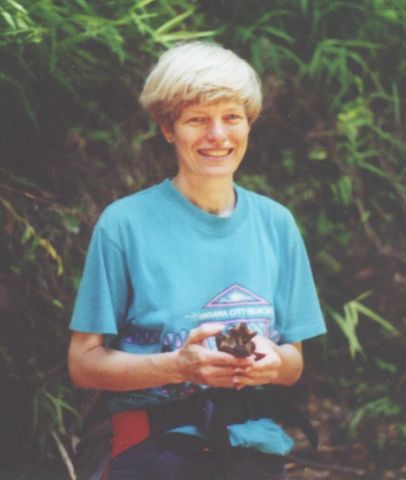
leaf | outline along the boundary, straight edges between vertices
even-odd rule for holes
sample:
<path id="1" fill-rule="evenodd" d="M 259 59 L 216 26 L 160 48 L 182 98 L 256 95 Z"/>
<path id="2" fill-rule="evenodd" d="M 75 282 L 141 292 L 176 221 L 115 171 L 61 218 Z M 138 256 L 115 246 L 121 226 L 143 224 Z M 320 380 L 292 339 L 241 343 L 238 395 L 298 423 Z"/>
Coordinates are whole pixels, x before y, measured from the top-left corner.
<path id="1" fill-rule="evenodd" d="M 38 242 L 41 247 L 45 250 L 50 257 L 56 261 L 57 265 L 57 274 L 58 276 L 62 275 L 63 271 L 64 271 L 62 259 L 58 254 L 56 250 L 52 244 L 47 240 L 42 238 Z"/>
<path id="2" fill-rule="evenodd" d="M 150 4 L 156 1 L 157 0 L 138 0 L 136 4 L 135 4 L 133 8 L 136 9 L 141 9 Z"/>
<path id="3" fill-rule="evenodd" d="M 28 14 L 28 11 L 20 4 L 13 0 L 7 0 L 7 4 L 8 3 L 11 5 L 18 11 L 25 14 Z"/>
<path id="4" fill-rule="evenodd" d="M 372 291 L 366 291 L 360 295 L 355 299 L 348 302 L 343 306 L 344 315 L 341 314 L 331 309 L 329 311 L 333 318 L 336 322 L 347 339 L 351 357 L 355 358 L 357 354 L 365 355 L 362 346 L 358 337 L 357 330 L 361 315 L 375 322 L 382 328 L 392 334 L 399 334 L 398 330 L 386 320 L 375 312 L 360 302 L 371 295 Z"/>
<path id="5" fill-rule="evenodd" d="M 14 30 L 16 29 L 16 25 L 13 18 L 10 13 L 1 8 L 0 13 L 1 15 L 9 26 Z"/>
<path id="6" fill-rule="evenodd" d="M 64 309 L 64 305 L 57 299 L 53 299 L 52 302 L 53 305 L 60 309 Z"/>
<path id="7" fill-rule="evenodd" d="M 80 221 L 78 217 L 70 215 L 63 215 L 62 220 L 65 227 L 67 231 L 74 234 L 78 234 L 80 230 Z"/>
<path id="8" fill-rule="evenodd" d="M 155 36 L 155 41 L 162 43 L 171 43 L 176 41 L 187 40 L 191 40 L 208 37 L 213 37 L 216 31 L 196 32 L 179 31 L 173 33 Z"/>
<path id="9" fill-rule="evenodd" d="M 366 317 L 372 320 L 381 326 L 385 330 L 393 334 L 399 334 L 400 332 L 389 322 L 369 308 L 362 304 L 354 301 L 354 307 L 358 312 L 363 314 Z"/>
<path id="10" fill-rule="evenodd" d="M 352 358 L 355 358 L 358 353 L 364 355 L 363 349 L 359 341 L 356 331 L 354 323 L 354 319 L 350 316 L 349 317 L 346 311 L 347 315 L 343 316 L 336 312 L 332 311 L 331 314 L 334 319 L 344 335 L 347 339 L 350 354 Z"/>
<path id="11" fill-rule="evenodd" d="M 76 4 L 83 8 L 83 10 L 84 10 L 90 13 L 91 11 L 91 9 L 88 3 L 84 0 L 74 0 Z"/>
<path id="12" fill-rule="evenodd" d="M 292 45 L 295 43 L 295 39 L 284 31 L 270 26 L 268 26 L 264 28 L 265 32 L 269 33 L 274 36 L 286 41 L 288 43 Z"/>
<path id="13" fill-rule="evenodd" d="M 317 257 L 321 264 L 325 267 L 332 272 L 336 274 L 340 272 L 342 269 L 342 267 L 340 263 L 335 257 L 324 250 L 322 250 L 318 253 Z"/>
<path id="14" fill-rule="evenodd" d="M 363 419 L 366 417 L 379 418 L 389 418 L 397 416 L 401 413 L 401 409 L 399 405 L 393 402 L 387 395 L 383 397 L 370 401 L 363 405 L 354 413 L 349 425 L 349 430 L 351 435 L 353 435 Z"/>
<path id="15" fill-rule="evenodd" d="M 394 110 L 394 115 L 396 123 L 400 124 L 401 120 L 401 103 L 398 85 L 394 80 L 392 83 L 392 95 Z"/>
<path id="16" fill-rule="evenodd" d="M 397 370 L 398 370 L 396 364 L 392 363 L 393 362 L 388 362 L 382 359 L 377 358 L 375 361 L 376 364 L 380 370 L 387 372 L 391 374 L 396 374 Z"/>
<path id="17" fill-rule="evenodd" d="M 352 178 L 346 175 L 341 176 L 336 185 L 332 185 L 333 190 L 336 194 L 337 198 L 343 205 L 347 206 L 351 204 L 353 191 Z"/>
<path id="18" fill-rule="evenodd" d="M 154 35 L 156 38 L 169 31 L 174 27 L 182 22 L 187 18 L 191 16 L 195 12 L 195 8 L 192 8 L 172 19 L 168 21 L 155 30 Z"/>
<path id="19" fill-rule="evenodd" d="M 387 172 L 380 168 L 375 166 L 373 164 L 362 161 L 357 161 L 357 166 L 378 176 L 382 178 L 388 178 L 388 176 Z"/>
<path id="20" fill-rule="evenodd" d="M 300 5 L 302 12 L 303 15 L 307 15 L 308 13 L 308 0 L 299 0 Z"/>
<path id="21" fill-rule="evenodd" d="M 27 223 L 26 222 L 25 227 L 23 234 L 21 238 L 21 244 L 25 245 L 28 241 L 30 239 L 35 236 L 35 231 L 33 227 L 29 224 Z"/>
<path id="22" fill-rule="evenodd" d="M 326 149 L 322 146 L 320 145 L 316 145 L 310 150 L 309 155 L 309 159 L 316 161 L 322 161 L 326 159 L 328 155 Z"/>
<path id="23" fill-rule="evenodd" d="M 10 177 L 11 180 L 17 184 L 26 187 L 38 187 L 37 183 L 32 179 L 27 178 L 19 175 L 11 174 Z"/>

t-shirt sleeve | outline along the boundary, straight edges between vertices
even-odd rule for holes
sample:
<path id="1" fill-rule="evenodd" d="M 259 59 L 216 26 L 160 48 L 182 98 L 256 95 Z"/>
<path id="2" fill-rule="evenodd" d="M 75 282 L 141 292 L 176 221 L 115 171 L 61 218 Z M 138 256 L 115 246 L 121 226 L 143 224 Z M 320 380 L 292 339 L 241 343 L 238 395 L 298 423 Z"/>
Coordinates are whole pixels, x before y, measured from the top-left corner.
<path id="1" fill-rule="evenodd" d="M 70 326 L 71 330 L 89 333 L 109 334 L 116 335 L 119 329 L 119 325 L 125 318 L 130 293 L 129 278 L 124 254 L 119 245 L 111 239 L 99 223 L 94 229 L 87 254 L 83 274 L 75 303 Z"/>
<path id="2" fill-rule="evenodd" d="M 284 265 L 282 265 L 278 288 L 276 289 L 275 302 L 276 325 L 281 335 L 282 344 L 302 341 L 325 333 L 326 329 L 309 260 L 303 240 L 297 227 L 295 223 L 288 236 L 290 240 L 285 243 L 286 248 Z"/>

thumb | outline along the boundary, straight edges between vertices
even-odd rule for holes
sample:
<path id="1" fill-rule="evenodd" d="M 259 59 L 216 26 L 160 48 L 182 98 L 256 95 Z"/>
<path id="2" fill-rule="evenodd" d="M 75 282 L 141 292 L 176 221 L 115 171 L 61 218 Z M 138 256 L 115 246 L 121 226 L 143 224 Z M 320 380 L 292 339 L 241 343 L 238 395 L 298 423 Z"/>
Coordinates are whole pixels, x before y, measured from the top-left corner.
<path id="1" fill-rule="evenodd" d="M 186 343 L 189 344 L 200 344 L 207 338 L 218 334 L 224 329 L 224 325 L 214 323 L 210 324 L 207 323 L 202 325 L 197 328 L 191 330 Z"/>

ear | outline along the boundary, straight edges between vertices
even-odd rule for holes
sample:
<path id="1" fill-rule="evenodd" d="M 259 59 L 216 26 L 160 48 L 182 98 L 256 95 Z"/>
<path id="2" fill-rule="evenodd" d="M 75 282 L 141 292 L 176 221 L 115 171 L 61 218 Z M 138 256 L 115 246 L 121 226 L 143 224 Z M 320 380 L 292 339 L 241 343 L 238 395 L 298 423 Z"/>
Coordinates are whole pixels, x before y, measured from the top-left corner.
<path id="1" fill-rule="evenodd" d="M 173 143 L 173 129 L 171 128 L 167 125 L 163 123 L 161 125 L 160 123 L 160 128 L 161 132 L 168 143 Z"/>

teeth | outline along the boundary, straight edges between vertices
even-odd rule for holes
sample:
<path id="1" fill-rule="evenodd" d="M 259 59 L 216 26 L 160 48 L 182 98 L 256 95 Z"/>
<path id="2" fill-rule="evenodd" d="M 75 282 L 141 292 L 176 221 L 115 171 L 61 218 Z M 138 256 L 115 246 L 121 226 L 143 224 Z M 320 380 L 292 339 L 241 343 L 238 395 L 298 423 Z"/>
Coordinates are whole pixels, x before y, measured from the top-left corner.
<path id="1" fill-rule="evenodd" d="M 219 157 L 226 156 L 230 151 L 230 149 L 218 149 L 214 150 L 201 150 L 200 153 L 202 153 L 204 155 L 214 157 Z"/>

